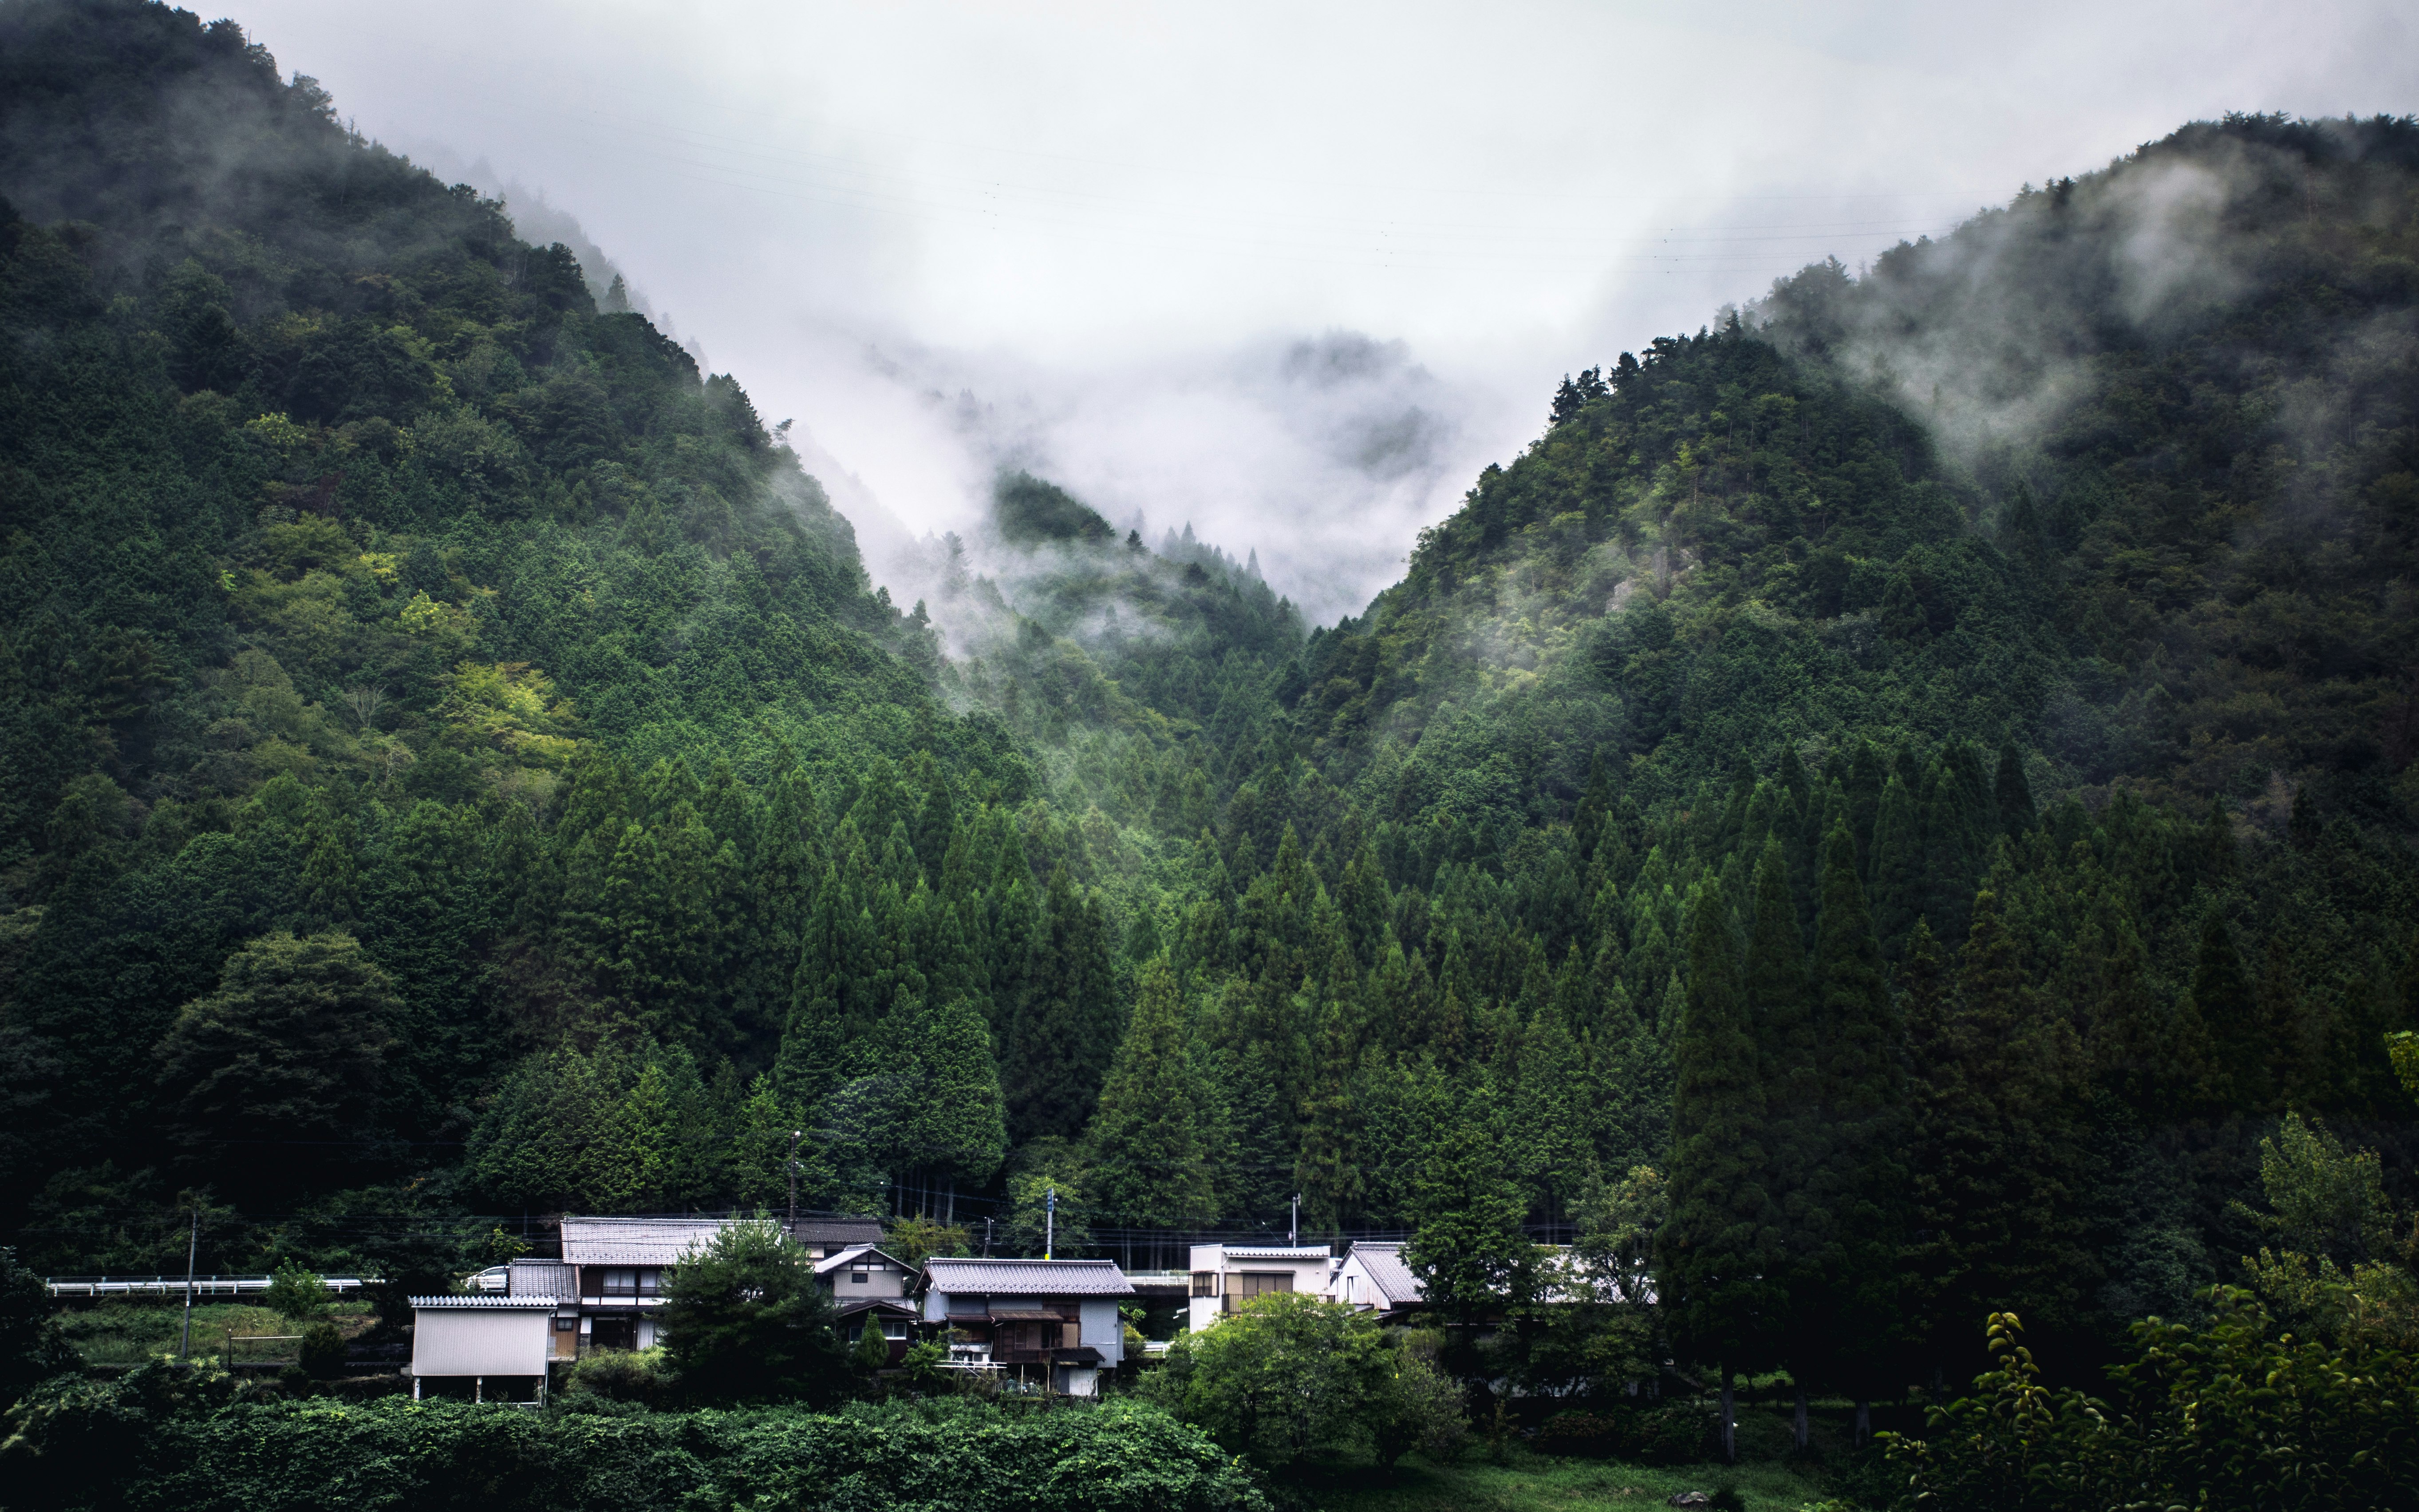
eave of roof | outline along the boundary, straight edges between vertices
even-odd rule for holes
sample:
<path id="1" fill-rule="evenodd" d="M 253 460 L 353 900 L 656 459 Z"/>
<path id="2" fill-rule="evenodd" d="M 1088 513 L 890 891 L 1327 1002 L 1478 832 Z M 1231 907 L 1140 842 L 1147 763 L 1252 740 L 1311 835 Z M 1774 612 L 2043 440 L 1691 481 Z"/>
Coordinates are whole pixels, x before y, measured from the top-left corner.
<path id="1" fill-rule="evenodd" d="M 476 1295 L 414 1296 L 408 1300 L 418 1310 L 555 1311 L 561 1300 L 553 1297 L 518 1297 L 492 1294 Z"/>
<path id="2" fill-rule="evenodd" d="M 1132 1296 L 1135 1290 L 1112 1260 L 1078 1260 L 990 1259 L 937 1257 L 927 1259 L 922 1285 L 938 1292 L 1015 1296 Z"/>

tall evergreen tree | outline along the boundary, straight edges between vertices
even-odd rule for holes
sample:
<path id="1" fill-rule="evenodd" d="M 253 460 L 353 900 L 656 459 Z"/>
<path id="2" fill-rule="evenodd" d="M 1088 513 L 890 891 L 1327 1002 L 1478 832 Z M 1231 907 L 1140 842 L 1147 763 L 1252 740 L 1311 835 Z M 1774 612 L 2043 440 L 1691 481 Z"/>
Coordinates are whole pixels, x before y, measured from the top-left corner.
<path id="1" fill-rule="evenodd" d="M 2012 842 L 2018 841 L 2034 826 L 2036 810 L 2021 756 L 2012 743 L 2003 743 L 1999 753 L 1994 793 L 2000 831 Z"/>
<path id="2" fill-rule="evenodd" d="M 1215 1156 L 1209 1144 L 1207 1088 L 1194 1060 L 1194 1040 L 1182 996 L 1164 956 L 1144 965 L 1134 1011 L 1105 1081 L 1086 1138 L 1090 1197 L 1096 1212 L 1113 1226 L 1175 1228 L 1195 1226 L 1217 1216 L 1210 1173 Z"/>
<path id="3" fill-rule="evenodd" d="M 1119 1035 L 1112 950 L 1106 920 L 1097 902 L 1078 897 L 1063 868 L 1052 872 L 1031 979 L 1010 1030 L 1003 1077 L 1011 1134 L 1019 1142 L 1041 1135 L 1075 1138 L 1089 1117 Z"/>
<path id="4" fill-rule="evenodd" d="M 2272 1105 L 2277 1088 L 2270 1059 L 2276 1047 L 2265 1041 L 2263 1015 L 2223 915 L 2213 908 L 2204 919 L 2192 987 L 2193 1006 L 2210 1036 L 2218 1091 L 2229 1108 L 2265 1111 Z"/>
<path id="5" fill-rule="evenodd" d="M 1822 1045 L 1785 851 L 1777 834 L 1766 840 L 1755 872 L 1753 910 L 1745 962 L 1744 987 L 1764 1107 L 1761 1183 L 1775 1220 L 1764 1242 L 1773 1257 L 1765 1279 L 1780 1347 L 1801 1381 L 1814 1375 L 1813 1345 L 1827 1301 L 1823 1295 L 1824 1254 L 1832 1242 L 1831 1216 L 1824 1208 L 1820 1174 L 1826 1161 L 1829 1133 L 1824 1103 Z"/>
<path id="6" fill-rule="evenodd" d="M 1802 1312 L 1814 1374 L 1850 1391 L 1858 1400 L 1858 1437 L 1869 1430 L 1868 1398 L 1888 1392 L 1902 1330 L 1897 1254 L 1903 1236 L 1906 1038 L 1857 872 L 1854 841 L 1842 819 L 1826 843 L 1813 967 L 1821 1002 L 1816 1020 L 1827 1139 L 1813 1179 L 1813 1204 L 1827 1225 L 1817 1256 L 1819 1311 Z"/>
<path id="7" fill-rule="evenodd" d="M 1887 956 L 1903 954 L 1910 932 L 1922 915 L 1926 883 L 1920 816 L 1912 792 L 1894 772 L 1884 786 L 1876 809 L 1867 871 L 1877 933 Z"/>
<path id="8" fill-rule="evenodd" d="M 1774 1349 L 1775 1297 L 1771 1278 L 1777 1258 L 1767 1240 L 1779 1219 L 1762 1177 L 1768 1166 L 1764 1088 L 1736 944 L 1718 889 L 1700 893 L 1690 930 L 1685 1003 L 1677 1027 L 1671 1215 L 1656 1240 L 1664 1300 L 1682 1345 L 1697 1358 L 1716 1364 L 1727 1396 L 1731 1373 L 1769 1364 Z"/>

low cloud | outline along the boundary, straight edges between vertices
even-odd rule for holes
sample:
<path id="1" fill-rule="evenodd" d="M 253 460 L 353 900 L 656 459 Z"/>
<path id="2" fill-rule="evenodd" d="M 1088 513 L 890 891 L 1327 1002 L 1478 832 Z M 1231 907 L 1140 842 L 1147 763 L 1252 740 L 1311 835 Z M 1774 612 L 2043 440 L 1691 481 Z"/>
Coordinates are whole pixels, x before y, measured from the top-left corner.
<path id="1" fill-rule="evenodd" d="M 1439 378 L 1403 344 L 1351 332 L 1333 332 L 1184 358 L 1115 366 L 1051 367 L 1015 359 L 892 345 L 870 347 L 849 357 L 850 412 L 815 424 L 806 459 L 846 477 L 831 492 L 865 540 L 870 569 L 903 601 L 931 555 L 913 541 L 950 532 L 973 539 L 988 513 L 992 482 L 1002 470 L 1023 470 L 1059 485 L 1117 526 L 1156 546 L 1165 532 L 1184 531 L 1242 561 L 1256 553 L 1269 583 L 1317 624 L 1357 611 L 1397 577 L 1417 528 L 1447 513 L 1499 443 L 1482 391 Z"/>

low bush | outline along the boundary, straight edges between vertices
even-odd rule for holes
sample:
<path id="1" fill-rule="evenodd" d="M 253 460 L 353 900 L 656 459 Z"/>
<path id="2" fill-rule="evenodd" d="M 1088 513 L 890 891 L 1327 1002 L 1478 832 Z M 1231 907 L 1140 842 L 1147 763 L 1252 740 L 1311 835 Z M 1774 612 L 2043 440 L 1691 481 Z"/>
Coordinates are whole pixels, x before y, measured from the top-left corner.
<path id="1" fill-rule="evenodd" d="M 2149 1319 L 2132 1325 L 2132 1358 L 2108 1367 L 2109 1397 L 2044 1388 L 2014 1314 L 1992 1314 L 1985 1335 L 1998 1367 L 1976 1379 L 1974 1393 L 1934 1411 L 1921 1439 L 1885 1436 L 1886 1449 L 1907 1488 L 1903 1504 L 1924 1507 L 1990 1507 L 2010 1512 L 2092 1512 L 2113 1505 L 2332 1509 L 2419 1506 L 2419 1355 L 2362 1333 L 2334 1343 L 2280 1330 L 2256 1297 L 2235 1288 L 2205 1292 L 2211 1320 L 2197 1328 Z"/>
<path id="2" fill-rule="evenodd" d="M 342 1374 L 347 1353 L 347 1342 L 341 1331 L 331 1322 L 320 1320 L 307 1324 L 299 1341 L 298 1365 L 306 1376 L 316 1381 L 331 1381 Z"/>
<path id="3" fill-rule="evenodd" d="M 1674 1403 L 1652 1408 L 1616 1407 L 1598 1412 L 1571 1410 L 1552 1414 L 1542 1426 L 1533 1443 L 1539 1451 L 1557 1455 L 1610 1458 L 1659 1465 L 1692 1463 L 1704 1459 L 1713 1452 L 1714 1418 L 1706 1409 L 1691 1403 Z"/>
<path id="4" fill-rule="evenodd" d="M 826 1414 L 791 1407 L 687 1412 L 532 1412 L 448 1401 L 244 1401 L 225 1378 L 161 1364 L 110 1383 L 49 1382 L 9 1414 L 0 1470 L 11 1512 L 300 1512 L 333 1505 L 545 1512 L 625 1512 L 629 1507 L 871 1509 L 913 1506 L 920 1512 L 984 1512 L 1010 1504 L 1077 1512 L 1271 1512 L 1264 1490 L 1205 1435 L 1144 1404 L 1125 1401 L 1020 1413 L 964 1399 L 852 1406 Z"/>
<path id="5" fill-rule="evenodd" d="M 675 1376 L 670 1361 L 661 1348 L 639 1351 L 598 1350 L 581 1357 L 566 1372 L 561 1388 L 566 1396 L 589 1393 L 621 1402 L 634 1403 L 652 1408 L 672 1404 Z"/>

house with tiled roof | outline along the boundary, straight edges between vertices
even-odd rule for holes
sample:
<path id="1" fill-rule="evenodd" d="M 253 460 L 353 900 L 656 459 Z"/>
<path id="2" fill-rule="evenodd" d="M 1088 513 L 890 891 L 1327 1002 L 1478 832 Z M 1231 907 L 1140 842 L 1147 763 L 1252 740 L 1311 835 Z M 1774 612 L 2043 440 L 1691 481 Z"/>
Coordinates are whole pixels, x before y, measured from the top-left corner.
<path id="1" fill-rule="evenodd" d="M 413 1371 L 416 1395 L 436 1389 L 486 1400 L 539 1400 L 549 1365 L 598 1350 L 644 1350 L 656 1345 L 656 1323 L 670 1273 L 738 1217 L 627 1217 L 566 1215 L 560 1221 L 561 1257 L 516 1258 L 502 1269 L 501 1288 L 462 1296 L 415 1297 Z M 869 1311 L 876 1315 L 897 1359 L 913 1335 L 916 1308 L 907 1299 L 913 1270 L 873 1248 L 883 1234 L 877 1219 L 804 1218 L 788 1227 L 835 1299 L 843 1330 L 853 1337 Z"/>
<path id="2" fill-rule="evenodd" d="M 893 1363 L 901 1362 L 915 1335 L 918 1311 L 910 1297 L 920 1270 L 871 1244 L 858 1244 L 840 1249 L 815 1262 L 815 1274 L 833 1301 L 836 1325 L 845 1341 L 857 1338 L 870 1320 L 885 1333 Z"/>
<path id="3" fill-rule="evenodd" d="M 1117 1306 L 1137 1294 L 1117 1265 L 1110 1260 L 936 1257 L 928 1258 L 915 1290 L 923 1324 L 947 1331 L 953 1364 L 964 1368 L 994 1370 L 1072 1396 L 1095 1396 L 1101 1370 L 1116 1368 L 1124 1359 L 1123 1324 Z"/>

